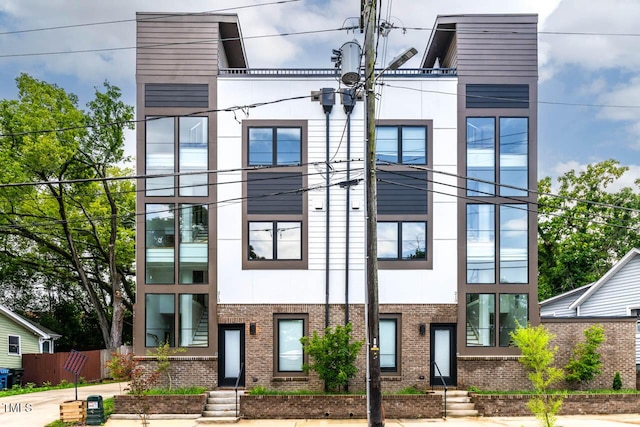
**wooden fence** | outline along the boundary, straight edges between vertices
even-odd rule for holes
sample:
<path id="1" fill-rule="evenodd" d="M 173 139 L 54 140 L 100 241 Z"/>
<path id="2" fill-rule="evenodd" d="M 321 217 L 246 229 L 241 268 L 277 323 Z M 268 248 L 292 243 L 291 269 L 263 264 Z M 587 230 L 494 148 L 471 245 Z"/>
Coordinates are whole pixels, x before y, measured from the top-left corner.
<path id="1" fill-rule="evenodd" d="M 30 382 L 40 385 L 45 382 L 49 382 L 53 385 L 57 385 L 63 380 L 71 383 L 75 381 L 74 375 L 62 368 L 70 354 L 69 352 L 60 352 L 62 353 L 44 354 L 22 354 L 22 366 L 24 370 L 24 375 L 22 379 L 22 384 Z M 80 352 L 87 356 L 87 361 L 79 376 L 84 378 L 87 382 L 98 381 L 108 377 L 108 371 L 105 367 L 106 362 L 111 359 L 111 354 L 109 350 L 93 350 Z M 130 353 L 130 347 L 123 346 L 119 351 L 123 353 Z"/>

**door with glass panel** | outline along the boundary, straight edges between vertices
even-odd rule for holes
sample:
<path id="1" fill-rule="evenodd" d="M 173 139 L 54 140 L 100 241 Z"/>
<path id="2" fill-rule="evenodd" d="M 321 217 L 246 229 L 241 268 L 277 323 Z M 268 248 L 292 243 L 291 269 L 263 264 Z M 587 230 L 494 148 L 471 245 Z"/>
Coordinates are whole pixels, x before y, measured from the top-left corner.
<path id="1" fill-rule="evenodd" d="M 219 325 L 219 335 L 218 382 L 219 387 L 231 387 L 237 385 L 244 386 L 244 332 L 245 328 L 244 324 L 235 324 L 233 325 Z"/>
<path id="2" fill-rule="evenodd" d="M 430 384 L 433 386 L 443 385 L 443 380 L 446 385 L 456 385 L 457 381 L 456 354 L 456 326 L 453 324 L 432 324 L 430 330 L 431 345 L 430 352 Z"/>

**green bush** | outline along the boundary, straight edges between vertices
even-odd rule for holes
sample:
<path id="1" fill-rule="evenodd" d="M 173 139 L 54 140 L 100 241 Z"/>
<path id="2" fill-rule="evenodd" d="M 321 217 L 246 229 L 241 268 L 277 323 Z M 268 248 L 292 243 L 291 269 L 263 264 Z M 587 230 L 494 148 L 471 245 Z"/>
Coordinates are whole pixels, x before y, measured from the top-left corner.
<path id="1" fill-rule="evenodd" d="M 566 378 L 567 381 L 581 386 L 592 380 L 601 373 L 602 362 L 598 351 L 601 344 L 605 341 L 604 328 L 600 325 L 594 325 L 584 330 L 585 341 L 577 344 L 569 361 L 565 368 L 567 373 Z"/>
<path id="2" fill-rule="evenodd" d="M 622 388 L 622 383 L 621 376 L 619 371 L 618 370 L 615 374 L 613 381 L 613 385 L 612 386 L 613 390 L 621 390 Z"/>
<path id="3" fill-rule="evenodd" d="M 304 337 L 299 341 L 304 345 L 304 350 L 309 356 L 312 362 L 303 364 L 304 372 L 315 371 L 324 382 L 326 390 L 335 390 L 347 385 L 348 380 L 356 376 L 357 370 L 355 362 L 358 353 L 363 344 L 362 340 L 352 342 L 352 335 L 353 325 L 349 323 L 343 327 L 338 324 L 333 331 L 329 326 L 325 330 L 325 334 L 321 337 L 314 331 L 312 337 Z"/>

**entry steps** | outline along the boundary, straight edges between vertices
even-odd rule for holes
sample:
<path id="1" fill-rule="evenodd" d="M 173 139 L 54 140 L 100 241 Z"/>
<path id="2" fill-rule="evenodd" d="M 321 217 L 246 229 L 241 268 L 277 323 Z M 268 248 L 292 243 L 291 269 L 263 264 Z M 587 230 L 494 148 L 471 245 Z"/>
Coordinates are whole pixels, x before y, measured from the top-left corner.
<path id="1" fill-rule="evenodd" d="M 201 418 L 197 419 L 197 424 L 233 423 L 237 423 L 239 419 L 236 415 L 236 394 L 234 390 L 215 390 L 210 392 L 209 390 L 206 405 Z M 238 397 L 244 393 L 244 390 L 238 390 Z M 239 399 L 238 401 L 238 410 L 239 408 Z"/>
<path id="2" fill-rule="evenodd" d="M 472 402 L 468 391 L 462 390 L 448 390 L 446 397 L 446 414 L 447 418 L 466 417 L 477 417 L 478 413 L 473 402 Z M 442 395 L 444 400 L 444 390 L 438 390 L 434 393 Z"/>

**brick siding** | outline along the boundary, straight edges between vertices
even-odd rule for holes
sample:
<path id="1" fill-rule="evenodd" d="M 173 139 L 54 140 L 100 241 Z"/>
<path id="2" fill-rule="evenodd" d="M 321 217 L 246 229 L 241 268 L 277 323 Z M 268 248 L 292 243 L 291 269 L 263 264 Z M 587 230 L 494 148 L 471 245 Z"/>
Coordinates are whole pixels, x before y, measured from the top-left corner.
<path id="1" fill-rule="evenodd" d="M 208 357 L 170 356 L 170 373 L 173 388 L 188 387 L 195 386 L 204 387 L 208 390 L 214 390 L 217 386 L 217 358 Z M 135 357 L 146 372 L 154 372 L 157 368 L 157 362 L 155 358 L 151 356 Z M 151 387 L 169 387 L 169 381 L 166 373 L 158 376 L 157 382 Z"/>
<path id="2" fill-rule="evenodd" d="M 366 395 L 347 395 L 261 396 L 243 395 L 240 399 L 240 406 L 241 416 L 251 419 L 348 419 L 366 419 Z M 416 419 L 421 418 L 442 418 L 443 409 L 442 396 L 432 394 L 424 394 L 422 395 L 400 395 L 383 397 L 383 405 L 385 417 L 390 418 Z"/>
<path id="3" fill-rule="evenodd" d="M 596 395 L 578 394 L 573 394 L 565 397 L 560 411 L 560 415 L 573 415 L 588 414 L 592 415 L 607 414 L 637 413 L 640 406 L 640 395 L 634 394 L 600 394 Z M 480 395 L 472 393 L 472 399 L 480 416 L 530 416 L 531 412 L 526 405 L 531 396 L 521 395 Z"/>
<path id="4" fill-rule="evenodd" d="M 206 400 L 206 394 L 199 395 L 147 395 L 143 396 L 125 395 L 118 395 L 114 396 L 114 413 L 119 414 L 136 414 L 140 413 L 142 407 L 147 407 L 147 414 L 202 414 Z"/>

